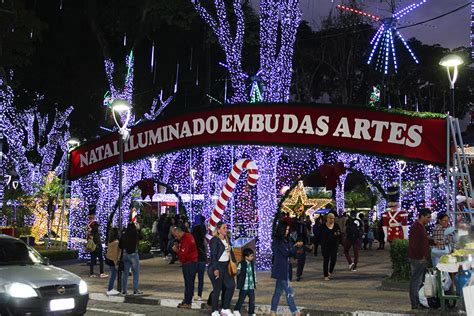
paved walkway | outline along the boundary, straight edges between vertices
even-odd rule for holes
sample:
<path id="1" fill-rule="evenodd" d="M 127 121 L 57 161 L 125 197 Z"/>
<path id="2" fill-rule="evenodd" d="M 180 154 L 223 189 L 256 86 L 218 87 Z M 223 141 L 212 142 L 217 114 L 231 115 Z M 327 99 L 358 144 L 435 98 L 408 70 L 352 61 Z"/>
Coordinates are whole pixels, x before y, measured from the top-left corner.
<path id="1" fill-rule="evenodd" d="M 340 249 L 333 280 L 324 282 L 322 271 L 322 256 L 315 257 L 308 253 L 303 279 L 299 282 L 293 282 L 296 304 L 306 310 L 351 312 L 366 311 L 405 313 L 410 312 L 410 305 L 407 291 L 390 291 L 381 289 L 381 281 L 391 274 L 391 265 L 388 249 L 382 250 L 361 250 L 357 272 L 351 272 L 347 270 L 348 265 Z M 140 264 L 140 288 L 148 298 L 173 299 L 182 300 L 184 288 L 181 269 L 178 264 L 168 265 L 161 256 L 150 259 L 142 260 Z M 262 305 L 261 312 L 265 311 L 270 303 L 275 281 L 270 278 L 270 272 L 262 271 L 257 274 L 258 281 L 256 295 L 256 305 Z M 88 278 L 89 268 L 82 263 L 67 262 L 59 265 L 81 276 L 88 282 L 90 293 L 105 293 L 108 279 Z M 209 280 L 206 274 L 205 281 L 205 289 L 203 297 L 207 298 L 211 288 Z M 283 295 L 279 305 L 287 305 Z M 101 297 L 94 294 L 96 300 Z M 131 287 L 131 276 L 128 283 Z M 238 295 L 234 293 L 234 301 Z"/>

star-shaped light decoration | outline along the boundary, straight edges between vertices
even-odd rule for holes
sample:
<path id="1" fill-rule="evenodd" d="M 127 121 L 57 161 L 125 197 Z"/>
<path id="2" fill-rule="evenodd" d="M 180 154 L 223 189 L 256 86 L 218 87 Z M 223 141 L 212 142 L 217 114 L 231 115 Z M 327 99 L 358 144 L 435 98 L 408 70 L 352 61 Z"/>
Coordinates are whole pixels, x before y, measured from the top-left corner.
<path id="1" fill-rule="evenodd" d="M 304 186 L 303 181 L 299 181 L 297 186 L 291 191 L 286 199 L 282 204 L 282 211 L 287 212 L 291 215 L 298 216 L 305 215 L 310 209 L 317 210 L 325 206 L 331 202 L 331 199 L 317 198 L 308 198 L 306 194 Z"/>

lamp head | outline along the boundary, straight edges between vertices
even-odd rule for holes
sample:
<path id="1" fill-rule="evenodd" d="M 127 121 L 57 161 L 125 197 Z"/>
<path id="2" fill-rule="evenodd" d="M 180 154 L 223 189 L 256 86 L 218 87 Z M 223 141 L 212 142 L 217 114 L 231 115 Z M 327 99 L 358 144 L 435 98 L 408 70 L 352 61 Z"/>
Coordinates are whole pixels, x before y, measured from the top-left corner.
<path id="1" fill-rule="evenodd" d="M 132 108 L 129 102 L 125 100 L 121 99 L 115 99 L 112 103 L 111 107 L 112 111 L 116 112 L 119 114 L 125 113 L 131 111 L 131 107 Z"/>
<path id="2" fill-rule="evenodd" d="M 71 138 L 67 140 L 67 146 L 69 150 L 71 150 L 78 146 L 79 146 L 80 142 L 78 139 L 74 138 Z"/>
<path id="3" fill-rule="evenodd" d="M 458 55 L 454 54 L 449 54 L 445 56 L 440 60 L 439 65 L 446 67 L 455 67 L 463 64 L 464 62 L 462 58 Z"/>
<path id="4" fill-rule="evenodd" d="M 402 171 L 404 170 L 406 166 L 406 162 L 403 160 L 397 160 L 397 162 L 396 163 L 399 170 Z"/>

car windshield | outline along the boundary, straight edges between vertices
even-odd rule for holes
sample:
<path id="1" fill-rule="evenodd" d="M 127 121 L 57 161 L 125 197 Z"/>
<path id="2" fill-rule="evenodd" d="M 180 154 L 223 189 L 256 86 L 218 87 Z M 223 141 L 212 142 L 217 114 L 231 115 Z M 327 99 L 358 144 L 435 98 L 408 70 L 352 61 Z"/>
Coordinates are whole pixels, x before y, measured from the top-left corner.
<path id="1" fill-rule="evenodd" d="M 40 254 L 34 249 L 28 246 L 24 243 L 16 240 L 12 241 L 8 240 L 9 241 L 0 240 L 0 265 L 32 264 L 39 263 L 44 264 L 44 260 Z"/>

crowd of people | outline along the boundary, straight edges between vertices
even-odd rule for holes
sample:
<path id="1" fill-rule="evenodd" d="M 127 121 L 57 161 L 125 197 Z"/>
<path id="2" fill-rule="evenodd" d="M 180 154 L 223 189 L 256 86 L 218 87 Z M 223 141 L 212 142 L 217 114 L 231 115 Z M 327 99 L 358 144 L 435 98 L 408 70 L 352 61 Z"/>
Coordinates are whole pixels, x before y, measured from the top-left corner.
<path id="1" fill-rule="evenodd" d="M 152 230 L 155 242 L 160 244 L 164 257 L 169 259 L 170 265 L 179 259 L 184 281 L 184 298 L 177 308 L 191 308 L 195 291 L 195 279 L 198 278 L 197 300 L 202 300 L 206 270 L 212 287 L 207 303 L 212 309 L 212 316 L 223 315 L 239 315 L 244 301 L 248 297 L 248 311 L 251 316 L 255 313 L 255 292 L 257 283 L 254 250 L 248 248 L 242 249 L 241 260 L 237 262 L 232 246 L 228 226 L 223 222 L 217 223 L 213 236 L 208 243 L 206 237 L 207 228 L 202 217 L 191 229 L 189 221 L 185 218 L 173 217 L 162 217 L 154 222 Z M 296 262 L 296 281 L 302 280 L 307 253 L 318 255 L 318 248 L 321 247 L 324 281 L 332 281 L 339 251 L 342 248 L 349 271 L 357 271 L 359 249 L 371 249 L 375 238 L 379 241 L 379 249 L 384 249 L 384 232 L 380 223 L 370 224 L 363 214 L 358 214 L 354 211 L 339 217 L 333 209 L 316 219 L 314 223 L 307 217 L 292 218 L 286 213 L 279 214 L 275 223 L 272 248 L 273 254 L 271 276 L 275 281 L 275 288 L 271 302 L 271 314 L 276 315 L 281 295 L 285 293 L 287 303 L 292 315 L 300 315 L 295 302 L 295 297 L 291 282 L 293 278 L 293 263 Z M 139 288 L 139 277 L 140 265 L 137 246 L 140 238 L 140 224 L 130 222 L 121 235 L 116 227 L 109 230 L 105 260 L 102 255 L 104 251 L 99 232 L 99 225 L 93 218 L 89 224 L 88 238 L 91 242 L 90 276 L 95 278 L 94 267 L 98 259 L 100 271 L 99 277 L 103 278 L 108 276 L 104 271 L 104 262 L 110 267 L 110 277 L 107 289 L 107 295 L 128 295 L 127 284 L 129 275 L 133 275 L 133 295 L 144 294 Z M 452 250 L 454 245 L 453 230 L 448 227 L 450 218 L 445 214 L 440 214 L 432 235 L 432 245 L 428 246 L 428 236 L 424 226 L 431 220 L 429 209 L 421 209 L 419 213 L 419 218 L 412 226 L 409 242 L 408 256 L 411 266 L 410 298 L 413 308 L 419 308 L 418 292 L 426 267 L 426 261 L 430 257 L 435 267 L 440 256 Z M 123 271 L 119 290 L 114 289 L 118 270 Z M 232 313 L 231 303 L 236 287 L 240 292 Z"/>

